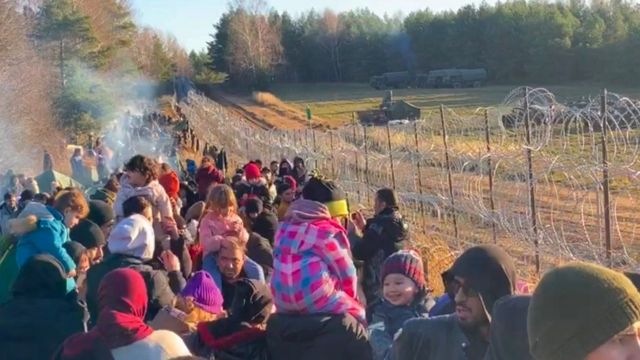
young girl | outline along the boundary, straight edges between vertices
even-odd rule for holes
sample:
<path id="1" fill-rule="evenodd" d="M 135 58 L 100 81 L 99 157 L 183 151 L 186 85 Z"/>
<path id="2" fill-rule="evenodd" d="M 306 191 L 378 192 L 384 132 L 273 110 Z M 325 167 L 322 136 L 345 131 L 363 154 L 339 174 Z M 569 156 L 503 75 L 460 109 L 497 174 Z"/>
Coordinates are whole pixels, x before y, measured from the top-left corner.
<path id="1" fill-rule="evenodd" d="M 211 276 L 206 272 L 200 271 L 193 274 L 182 291 L 177 297 L 175 307 L 164 307 L 150 324 L 156 330 L 162 329 L 171 330 L 180 335 L 185 335 L 196 331 L 198 323 L 216 320 L 225 316 L 223 308 L 223 298 L 221 293 Z"/>
<path id="2" fill-rule="evenodd" d="M 402 250 L 393 254 L 385 260 L 381 274 L 383 299 L 378 303 L 372 305 L 371 324 L 368 329 L 374 360 L 382 360 L 387 359 L 395 334 L 399 331 L 406 320 L 419 317 L 427 317 L 428 309 L 425 301 L 427 294 L 423 263 L 422 259 L 416 252 L 409 250 Z"/>
<path id="3" fill-rule="evenodd" d="M 226 185 L 216 185 L 209 192 L 203 217 L 200 222 L 199 232 L 198 230 L 199 240 L 203 249 L 203 255 L 205 258 L 210 255 L 217 253 L 224 235 L 230 232 L 236 232 L 243 228 L 243 222 L 237 212 L 238 208 L 236 198 L 232 189 Z M 244 231 L 240 240 L 245 244 L 248 240 L 248 234 Z"/>
<path id="4" fill-rule="evenodd" d="M 172 205 L 169 197 L 164 189 L 158 181 L 158 165 L 156 161 L 150 158 L 140 155 L 136 155 L 129 160 L 125 166 L 125 173 L 120 180 L 120 189 L 117 194 L 114 205 L 116 216 L 120 219 L 124 217 L 123 205 L 126 200 L 135 196 L 143 196 L 151 203 L 153 210 L 153 222 L 156 239 L 163 240 L 167 235 L 171 235 L 173 238 L 177 238 L 177 229 L 173 217 Z"/>
<path id="5" fill-rule="evenodd" d="M 215 256 L 220 249 L 225 234 L 235 233 L 242 246 L 246 246 L 249 236 L 248 232 L 244 228 L 243 222 L 237 212 L 238 208 L 236 198 L 232 189 L 226 185 L 216 185 L 210 190 L 206 204 L 204 214 L 200 222 L 198 234 L 200 244 L 202 248 L 202 269 L 210 273 L 215 279 L 219 279 L 220 273 L 216 263 Z"/>

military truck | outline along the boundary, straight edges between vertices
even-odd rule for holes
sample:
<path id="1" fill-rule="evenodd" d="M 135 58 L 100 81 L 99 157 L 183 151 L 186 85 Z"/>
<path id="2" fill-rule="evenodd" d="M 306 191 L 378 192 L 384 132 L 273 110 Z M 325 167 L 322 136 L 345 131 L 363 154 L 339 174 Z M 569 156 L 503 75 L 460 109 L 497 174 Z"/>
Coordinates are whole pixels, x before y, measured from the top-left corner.
<path id="1" fill-rule="evenodd" d="M 402 72 L 391 72 L 385 73 L 381 75 L 370 77 L 370 85 L 377 90 L 393 88 L 397 89 L 402 88 L 406 88 L 413 85 L 414 79 L 412 75 L 407 71 Z"/>
<path id="2" fill-rule="evenodd" d="M 358 117 L 361 123 L 371 125 L 382 125 L 394 120 L 418 120 L 421 115 L 421 109 L 403 100 L 394 100 L 392 91 L 390 89 L 385 95 L 382 102 L 377 110 L 367 110 L 358 112 Z"/>
<path id="3" fill-rule="evenodd" d="M 485 85 L 487 80 L 487 70 L 478 68 L 480 69 L 447 69 L 433 70 L 426 74 L 418 75 L 416 79 L 416 86 L 420 88 L 452 88 L 475 87 L 480 87 Z"/>

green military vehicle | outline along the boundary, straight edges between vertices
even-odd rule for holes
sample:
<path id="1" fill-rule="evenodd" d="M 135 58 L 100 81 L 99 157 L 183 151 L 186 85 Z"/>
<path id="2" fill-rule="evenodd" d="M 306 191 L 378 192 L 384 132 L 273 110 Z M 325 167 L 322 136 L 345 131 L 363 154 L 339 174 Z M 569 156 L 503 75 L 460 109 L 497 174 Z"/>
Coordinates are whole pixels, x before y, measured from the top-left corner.
<path id="1" fill-rule="evenodd" d="M 385 73 L 381 75 L 370 77 L 370 85 L 377 90 L 387 89 L 392 88 L 398 89 L 402 88 L 406 88 L 412 86 L 414 82 L 414 77 L 407 71 L 402 72 L 391 72 Z"/>
<path id="2" fill-rule="evenodd" d="M 416 87 L 421 88 L 457 88 L 472 87 L 477 88 L 485 85 L 487 80 L 487 70 L 479 68 L 481 69 L 447 69 L 433 70 L 426 74 L 421 74 L 416 77 Z"/>
<path id="3" fill-rule="evenodd" d="M 358 112 L 358 117 L 361 123 L 371 125 L 382 125 L 395 120 L 418 120 L 421 116 L 421 109 L 403 100 L 394 100 L 393 95 L 391 90 L 388 90 L 382 102 L 377 110 L 367 110 Z"/>

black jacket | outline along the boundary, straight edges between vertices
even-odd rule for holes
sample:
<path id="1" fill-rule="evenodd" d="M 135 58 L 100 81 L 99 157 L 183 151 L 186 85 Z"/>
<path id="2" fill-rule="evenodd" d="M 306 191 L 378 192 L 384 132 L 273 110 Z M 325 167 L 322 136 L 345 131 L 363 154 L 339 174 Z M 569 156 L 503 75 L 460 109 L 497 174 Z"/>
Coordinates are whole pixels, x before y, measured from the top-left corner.
<path id="1" fill-rule="evenodd" d="M 361 239 L 356 239 L 353 244 L 352 250 L 354 258 L 364 262 L 363 277 L 363 288 L 368 305 L 375 302 L 380 298 L 379 292 L 381 285 L 380 273 L 385 259 L 395 252 L 404 248 L 409 239 L 409 233 L 408 226 L 396 208 L 387 208 L 371 219 L 368 220 Z"/>
<path id="2" fill-rule="evenodd" d="M 166 306 L 173 305 L 173 301 L 175 297 L 185 286 L 186 282 L 181 272 L 177 271 L 171 272 L 167 272 L 163 270 L 154 270 L 151 266 L 144 263 L 141 259 L 131 256 L 119 254 L 112 254 L 105 259 L 102 263 L 90 268 L 87 274 L 87 304 L 93 322 L 96 318 L 98 313 L 98 290 L 100 282 L 105 275 L 111 271 L 120 268 L 131 268 L 139 272 L 145 280 L 149 300 L 149 304 L 145 320 L 150 321 L 155 317 L 159 310 Z"/>
<path id="3" fill-rule="evenodd" d="M 527 315 L 531 297 L 529 296 L 507 296 L 497 301 L 492 312 L 491 337 L 485 360 L 508 360 L 512 359 L 525 360 L 534 360 L 529 351 L 529 347 L 527 327 Z"/>
<path id="4" fill-rule="evenodd" d="M 405 323 L 401 332 L 397 335 L 391 350 L 391 360 L 480 360 L 484 354 L 488 345 L 483 339 L 476 335 L 464 333 L 455 315 L 449 315 L 426 319 L 411 319 Z"/>
<path id="5" fill-rule="evenodd" d="M 88 319 L 88 314 L 85 307 L 78 302 L 70 299 L 37 299 L 15 298 L 0 306 L 0 358 L 15 360 L 49 359 L 66 338 L 75 333 L 84 331 L 85 323 Z"/>
<path id="6" fill-rule="evenodd" d="M 278 225 L 278 220 L 277 215 L 272 212 L 268 210 L 265 210 L 259 214 L 256 219 L 251 221 L 251 230 L 254 232 L 267 239 L 271 245 L 273 245 Z"/>
<path id="7" fill-rule="evenodd" d="M 235 189 L 235 193 L 238 200 L 242 203 L 243 199 L 245 195 L 249 197 L 256 197 L 260 199 L 263 203 L 265 208 L 270 209 L 272 205 L 273 201 L 269 192 L 266 182 L 259 184 L 251 184 L 245 181 L 243 181 L 236 184 Z"/>
<path id="8" fill-rule="evenodd" d="M 288 360 L 293 359 L 318 360 L 372 360 L 371 348 L 368 342 L 366 330 L 357 320 L 349 315 L 295 315 L 275 314 L 270 317 L 267 328 L 267 339 L 269 350 L 273 360 Z"/>
<path id="9" fill-rule="evenodd" d="M 259 264 L 262 268 L 266 279 L 269 279 L 273 271 L 273 250 L 271 245 L 268 240 L 253 231 L 250 235 L 247 246 L 247 256 L 252 260 Z"/>

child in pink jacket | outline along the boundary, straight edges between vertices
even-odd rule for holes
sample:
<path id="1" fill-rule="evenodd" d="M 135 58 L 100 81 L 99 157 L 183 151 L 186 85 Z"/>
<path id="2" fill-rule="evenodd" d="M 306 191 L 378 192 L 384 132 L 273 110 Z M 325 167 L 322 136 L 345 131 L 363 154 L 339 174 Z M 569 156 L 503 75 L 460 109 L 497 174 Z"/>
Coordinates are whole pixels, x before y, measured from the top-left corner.
<path id="1" fill-rule="evenodd" d="M 235 196 L 232 189 L 226 185 L 215 185 L 208 194 L 207 201 L 204 214 L 199 226 L 199 241 L 203 250 L 203 257 L 219 252 L 221 242 L 225 234 L 232 233 L 240 233 L 239 239 L 246 245 L 249 235 L 244 229 L 243 221 L 237 213 L 237 204 Z"/>

